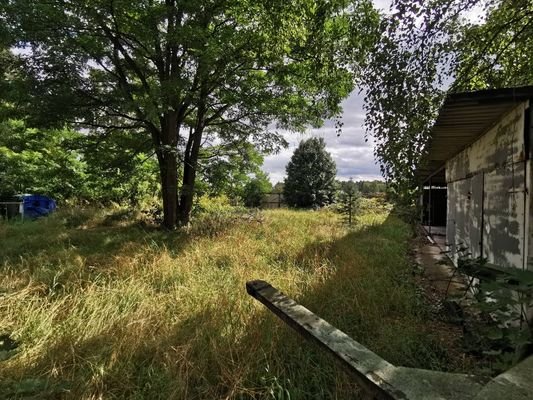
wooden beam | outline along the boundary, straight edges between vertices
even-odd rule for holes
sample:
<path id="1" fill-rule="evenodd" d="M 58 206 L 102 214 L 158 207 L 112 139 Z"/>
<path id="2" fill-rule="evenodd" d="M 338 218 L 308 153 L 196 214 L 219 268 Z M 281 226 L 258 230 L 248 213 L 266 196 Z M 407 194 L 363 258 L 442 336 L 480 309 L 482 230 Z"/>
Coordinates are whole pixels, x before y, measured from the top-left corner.
<path id="1" fill-rule="evenodd" d="M 401 367 L 396 367 L 304 307 L 282 293 L 265 281 L 255 280 L 246 283 L 247 292 L 262 303 L 290 326 L 307 339 L 311 340 L 330 353 L 345 366 L 369 399 L 419 400 L 423 399 L 442 400 L 471 400 L 481 389 L 485 381 L 473 376 Z"/>
<path id="2" fill-rule="evenodd" d="M 351 338 L 343 332 L 337 329 L 324 320 L 320 318 L 306 308 L 300 305 L 264 281 L 257 280 L 246 283 L 247 292 L 266 306 L 275 314 L 304 337 L 312 340 L 320 346 L 326 349 L 342 362 L 355 377 L 360 386 L 375 399 L 407 399 L 407 396 L 390 385 L 380 377 L 383 371 L 394 369 L 395 367 Z"/>

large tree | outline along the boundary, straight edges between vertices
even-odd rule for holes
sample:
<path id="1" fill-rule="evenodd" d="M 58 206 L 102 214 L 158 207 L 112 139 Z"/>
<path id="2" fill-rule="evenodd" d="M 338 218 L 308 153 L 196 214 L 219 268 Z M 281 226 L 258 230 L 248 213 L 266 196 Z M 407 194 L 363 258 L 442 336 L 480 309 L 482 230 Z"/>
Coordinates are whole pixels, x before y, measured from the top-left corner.
<path id="1" fill-rule="evenodd" d="M 324 139 L 315 137 L 301 142 L 293 155 L 286 168 L 287 176 L 285 180 L 283 189 L 284 197 L 288 205 L 296 207 L 321 207 L 334 201 L 335 187 L 336 166 L 331 156 L 326 150 L 326 145 Z"/>
<path id="2" fill-rule="evenodd" d="M 431 128 L 443 99 L 450 92 L 474 89 L 533 84 L 533 74 L 529 64 L 533 55 L 530 40 L 533 30 L 533 3 L 529 0 L 394 0 L 389 14 L 381 20 L 381 39 L 372 53 L 365 75 L 366 82 L 365 101 L 367 133 L 376 141 L 375 154 L 380 162 L 382 172 L 390 184 L 389 188 L 398 195 L 399 199 L 409 202 L 413 200 L 417 185 L 415 171 L 421 161 Z M 474 13 L 485 18 L 472 19 Z"/>
<path id="3" fill-rule="evenodd" d="M 0 6 L 0 20 L 22 52 L 27 67 L 37 77 L 38 97 L 47 116 L 54 115 L 87 125 L 104 135 L 120 129 L 141 129 L 147 134 L 158 162 L 162 189 L 164 225 L 169 228 L 188 222 L 192 205 L 199 155 L 206 139 L 219 147 L 225 143 L 252 140 L 260 150 L 273 150 L 284 144 L 282 136 L 268 129 L 274 121 L 278 127 L 301 130 L 308 124 L 316 125 L 340 112 L 339 102 L 352 91 L 354 80 L 374 39 L 377 16 L 368 0 L 339 1 L 163 0 L 54 0 L 39 2 L 23 0 L 5 0 Z"/>

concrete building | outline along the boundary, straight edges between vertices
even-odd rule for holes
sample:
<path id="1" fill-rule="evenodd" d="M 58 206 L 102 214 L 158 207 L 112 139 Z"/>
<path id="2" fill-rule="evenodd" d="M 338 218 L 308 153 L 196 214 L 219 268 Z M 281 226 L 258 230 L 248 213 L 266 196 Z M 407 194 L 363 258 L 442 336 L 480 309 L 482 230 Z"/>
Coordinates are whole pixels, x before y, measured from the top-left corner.
<path id="1" fill-rule="evenodd" d="M 533 270 L 533 244 L 532 203 L 530 197 L 532 178 L 531 164 L 533 135 L 533 120 L 530 104 L 533 97 L 533 86 L 452 94 L 446 98 L 433 129 L 421 168 L 416 172 L 425 189 L 422 201 L 424 223 L 433 235 L 442 234 L 451 258 L 455 263 L 461 255 L 486 258 L 488 263 L 500 267 L 511 267 Z"/>

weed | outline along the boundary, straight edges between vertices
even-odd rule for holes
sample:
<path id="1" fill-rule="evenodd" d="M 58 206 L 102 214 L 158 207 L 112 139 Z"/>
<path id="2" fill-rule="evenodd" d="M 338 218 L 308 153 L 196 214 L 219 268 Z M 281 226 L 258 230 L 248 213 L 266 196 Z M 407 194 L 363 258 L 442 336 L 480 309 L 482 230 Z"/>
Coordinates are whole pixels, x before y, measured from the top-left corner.
<path id="1" fill-rule="evenodd" d="M 273 210 L 251 215 L 231 211 L 199 214 L 189 231 L 168 232 L 138 224 L 108 210 L 61 211 L 47 219 L 32 222 L 0 224 L 0 329 L 19 346 L 0 364 L 0 393 L 43 398 L 103 399 L 160 399 L 273 398 L 295 399 L 318 398 L 353 398 L 356 389 L 351 379 L 338 369 L 331 357 L 303 340 L 245 293 L 246 280 L 265 279 L 393 363 L 416 367 L 447 368 L 445 353 L 426 330 L 424 318 L 420 318 L 408 253 L 409 227 L 391 214 L 386 206 L 373 209 L 366 203 L 357 220 L 356 228 L 348 231 L 334 212 Z"/>

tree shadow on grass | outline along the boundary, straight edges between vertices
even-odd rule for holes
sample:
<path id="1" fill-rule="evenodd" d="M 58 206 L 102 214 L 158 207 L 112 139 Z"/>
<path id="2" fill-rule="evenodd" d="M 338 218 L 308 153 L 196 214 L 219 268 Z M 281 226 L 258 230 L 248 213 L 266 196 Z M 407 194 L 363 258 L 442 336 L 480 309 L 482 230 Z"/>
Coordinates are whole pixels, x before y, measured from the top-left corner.
<path id="1" fill-rule="evenodd" d="M 124 226 L 97 226 L 89 228 L 69 227 L 63 224 L 55 224 L 47 233 L 47 225 L 39 226 L 37 222 L 33 222 L 22 231 L 14 233 L 11 238 L 7 237 L 5 239 L 10 241 L 2 253 L 2 259 L 7 261 L 15 259 L 39 255 L 45 256 L 70 250 L 83 256 L 119 251 L 124 244 L 132 242 L 140 245 L 153 242 L 173 248 L 185 239 L 180 233 L 169 233 L 153 227 L 144 227 L 134 223 Z"/>
<path id="2" fill-rule="evenodd" d="M 385 221 L 348 234 L 331 243 L 315 242 L 306 247 L 297 258 L 301 268 L 313 274 L 313 268 L 328 269 L 323 279 L 295 294 L 286 293 L 291 297 L 390 362 L 402 366 L 440 370 L 447 370 L 450 366 L 446 351 L 440 344 L 436 337 L 429 335 L 425 319 L 427 315 L 421 300 L 417 297 L 414 279 L 414 266 L 408 256 L 411 233 L 409 227 L 391 214 Z M 314 344 L 304 342 L 301 336 L 275 317 L 264 308 L 260 313 L 260 330 L 274 330 L 278 332 L 278 337 L 267 360 L 275 364 L 273 370 L 277 380 L 290 394 L 290 398 L 357 398 L 358 389 L 351 377 L 335 362 L 334 358 Z M 284 292 L 284 287 L 271 284 Z"/>
<path id="3" fill-rule="evenodd" d="M 163 253 L 171 258 L 177 257 L 193 242 L 204 238 L 203 232 L 180 230 L 170 232 L 154 225 L 150 225 L 138 220 L 125 220 L 123 213 L 106 215 L 95 223 L 93 214 L 82 212 L 78 217 L 74 214 L 62 215 L 54 215 L 46 219 L 19 224 L 5 225 L 0 232 L 0 240 L 4 245 L 0 255 L 0 264 L 6 267 L 6 271 L 15 278 L 4 288 L 0 288 L 0 292 L 12 293 L 22 289 L 30 283 L 59 287 L 66 285 L 71 277 L 78 281 L 82 279 L 88 283 L 103 277 L 113 279 L 121 275 L 121 267 L 127 267 L 133 263 L 150 263 Z M 208 234 L 212 236 L 218 232 L 212 231 Z M 141 268 L 149 265 L 137 265 Z M 132 271 L 124 271 L 123 275 Z"/>
<path id="4" fill-rule="evenodd" d="M 182 252 L 192 241 L 208 237 L 212 238 L 224 233 L 243 220 L 241 215 L 224 214 L 218 217 L 206 216 L 196 221 L 192 229 L 166 230 L 160 226 L 135 219 L 131 212 L 120 210 L 103 216 L 97 222 L 93 221 L 94 211 L 82 211 L 76 213 L 71 211 L 67 214 L 52 215 L 49 220 L 43 219 L 15 225 L 6 225 L 0 236 L 4 246 L 0 256 L 0 264 L 36 256 L 47 259 L 52 263 L 57 260 L 57 254 L 61 257 L 70 256 L 74 257 L 79 256 L 87 258 L 89 263 L 92 259 L 101 260 L 125 253 L 133 256 L 149 249 L 164 249 L 174 256 Z"/>
<path id="5" fill-rule="evenodd" d="M 119 322 L 88 338 L 74 337 L 67 332 L 59 335 L 42 356 L 23 371 L 7 371 L 12 378 L 18 376 L 19 386 L 26 378 L 43 376 L 44 371 L 54 371 L 41 380 L 41 389 L 15 395 L 22 399 L 38 395 L 42 398 L 134 398 L 143 399 L 288 398 L 295 399 L 318 398 L 352 398 L 357 391 L 355 384 L 324 351 L 302 339 L 252 298 L 245 295 L 245 282 L 241 280 L 235 288 L 235 297 L 202 307 L 197 311 L 180 318 L 169 309 L 167 318 L 157 319 L 146 316 L 146 320 Z M 434 362 L 440 362 L 438 353 L 424 337 L 410 276 L 412 272 L 406 256 L 408 235 L 407 228 L 394 217 L 389 217 L 384 223 L 350 233 L 334 242 L 313 242 L 296 257 L 297 266 L 311 274 L 321 267 L 320 280 L 296 294 L 287 294 L 393 363 L 409 366 L 425 367 Z M 0 390 L 11 384 L 11 389 L 17 385 L 16 380 L 0 385 Z M 123 245 L 129 240 L 126 233 L 118 242 Z"/>
<path id="6" fill-rule="evenodd" d="M 301 304 L 346 333 L 391 363 L 401 366 L 441 370 L 449 368 L 446 349 L 442 348 L 436 338 L 428 335 L 427 322 L 427 310 L 422 298 L 418 296 L 414 277 L 415 271 L 414 264 L 408 255 L 411 230 L 392 213 L 384 222 L 350 233 L 332 243 L 325 258 L 330 261 L 333 267 L 327 278 L 300 295 L 293 296 Z M 303 254 L 312 254 L 313 250 L 304 249 Z"/>
<path id="7" fill-rule="evenodd" d="M 35 364 L 22 371 L 9 371 L 9 367 L 3 371 L 13 378 L 0 382 L 0 391 L 9 398 L 16 399 L 38 398 L 42 399 L 73 398 L 201 399 L 214 398 L 225 398 L 227 392 L 234 383 L 237 374 L 248 375 L 247 364 L 243 364 L 239 352 L 235 352 L 235 339 L 230 333 L 225 320 L 220 317 L 220 312 L 212 308 L 207 308 L 175 324 L 168 326 L 154 321 L 154 326 L 145 326 L 139 329 L 128 325 L 118 325 L 91 337 L 81 340 L 66 334 L 51 344 Z M 52 366 L 57 375 L 38 378 L 45 371 L 49 371 Z"/>

